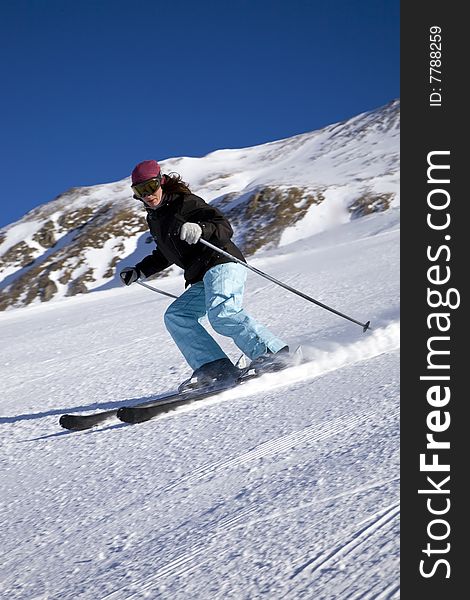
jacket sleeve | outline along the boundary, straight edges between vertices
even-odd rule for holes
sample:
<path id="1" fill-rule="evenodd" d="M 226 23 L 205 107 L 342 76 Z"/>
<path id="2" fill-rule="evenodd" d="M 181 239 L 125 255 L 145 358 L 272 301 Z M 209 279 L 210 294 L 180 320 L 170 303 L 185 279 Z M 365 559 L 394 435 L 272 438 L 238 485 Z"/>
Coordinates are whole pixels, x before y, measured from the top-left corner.
<path id="1" fill-rule="evenodd" d="M 138 263 L 135 266 L 144 277 L 149 277 L 169 267 L 172 263 L 166 259 L 160 251 L 156 248 L 153 252 Z"/>
<path id="2" fill-rule="evenodd" d="M 202 227 L 202 238 L 217 245 L 217 242 L 224 244 L 230 240 L 233 234 L 233 230 L 229 222 L 219 209 L 211 206 L 197 196 L 191 195 L 185 203 L 182 213 L 182 216 L 186 222 L 196 222 Z"/>

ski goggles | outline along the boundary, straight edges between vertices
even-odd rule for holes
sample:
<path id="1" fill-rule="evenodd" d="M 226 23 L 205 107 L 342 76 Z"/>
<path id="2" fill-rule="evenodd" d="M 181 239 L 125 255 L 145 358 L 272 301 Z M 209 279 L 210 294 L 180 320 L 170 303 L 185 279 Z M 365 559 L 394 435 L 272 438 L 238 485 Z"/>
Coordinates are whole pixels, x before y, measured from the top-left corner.
<path id="1" fill-rule="evenodd" d="M 131 186 L 134 193 L 134 198 L 141 200 L 147 196 L 154 194 L 161 186 L 161 176 L 160 176 L 147 180 L 141 183 L 135 184 Z"/>

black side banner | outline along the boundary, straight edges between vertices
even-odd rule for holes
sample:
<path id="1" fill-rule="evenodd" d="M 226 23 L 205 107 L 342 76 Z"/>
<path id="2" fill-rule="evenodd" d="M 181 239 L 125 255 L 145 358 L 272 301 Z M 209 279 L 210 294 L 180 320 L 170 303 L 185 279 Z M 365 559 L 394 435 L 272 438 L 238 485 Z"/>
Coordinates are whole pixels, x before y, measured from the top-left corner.
<path id="1" fill-rule="evenodd" d="M 470 170 L 466 165 L 468 153 L 463 147 L 469 128 L 465 92 L 468 75 L 468 22 L 463 15 L 462 5 L 455 2 L 437 2 L 432 0 L 424 3 L 403 2 L 401 6 L 401 199 L 402 210 L 401 267 L 402 271 L 401 362 L 402 395 L 401 406 L 401 599 L 457 599 L 466 596 L 465 575 L 470 572 L 466 567 L 465 534 L 469 527 L 463 510 L 468 503 L 465 488 L 470 437 L 466 417 L 469 400 L 463 374 L 470 369 L 466 339 L 469 330 L 466 317 L 466 281 L 469 277 L 470 235 L 466 206 L 469 202 L 463 183 Z"/>

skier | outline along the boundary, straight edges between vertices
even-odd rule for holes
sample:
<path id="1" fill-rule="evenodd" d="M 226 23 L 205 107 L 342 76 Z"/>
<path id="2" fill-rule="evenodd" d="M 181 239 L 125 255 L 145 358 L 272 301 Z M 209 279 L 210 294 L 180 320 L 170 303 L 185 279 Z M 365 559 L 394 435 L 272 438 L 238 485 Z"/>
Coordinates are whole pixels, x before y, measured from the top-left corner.
<path id="1" fill-rule="evenodd" d="M 160 166 L 155 160 L 145 160 L 137 165 L 132 172 L 132 187 L 134 198 L 142 201 L 146 208 L 148 225 L 157 247 L 152 253 L 134 266 L 124 268 L 119 274 L 124 285 L 130 285 L 140 277 L 147 278 L 175 264 L 183 269 L 187 290 L 169 306 L 164 315 L 165 326 L 193 371 L 193 378 L 201 386 L 215 381 L 234 382 L 240 372 L 200 322 L 205 313 L 215 331 L 232 339 L 239 349 L 252 360 L 251 365 L 259 370 L 276 370 L 287 365 L 289 350 L 287 344 L 246 313 L 242 306 L 246 268 L 198 242 L 202 238 L 245 262 L 242 252 L 231 240 L 233 232 L 231 225 L 221 212 L 193 193 L 177 174 L 162 174 Z"/>

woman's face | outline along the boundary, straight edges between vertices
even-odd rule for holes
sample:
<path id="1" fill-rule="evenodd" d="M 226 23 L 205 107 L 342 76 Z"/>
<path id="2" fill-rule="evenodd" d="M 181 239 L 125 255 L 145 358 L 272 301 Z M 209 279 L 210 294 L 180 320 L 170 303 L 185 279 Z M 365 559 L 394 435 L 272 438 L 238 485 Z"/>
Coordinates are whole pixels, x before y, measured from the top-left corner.
<path id="1" fill-rule="evenodd" d="M 154 209 L 155 208 L 161 203 L 163 194 L 161 185 L 153 194 L 144 197 L 143 200 L 145 204 L 149 207 Z"/>

